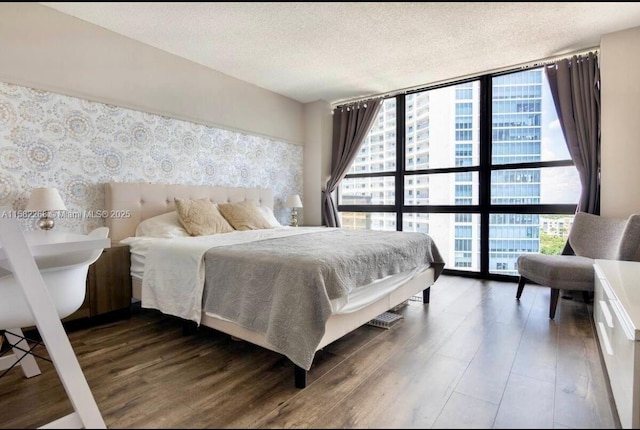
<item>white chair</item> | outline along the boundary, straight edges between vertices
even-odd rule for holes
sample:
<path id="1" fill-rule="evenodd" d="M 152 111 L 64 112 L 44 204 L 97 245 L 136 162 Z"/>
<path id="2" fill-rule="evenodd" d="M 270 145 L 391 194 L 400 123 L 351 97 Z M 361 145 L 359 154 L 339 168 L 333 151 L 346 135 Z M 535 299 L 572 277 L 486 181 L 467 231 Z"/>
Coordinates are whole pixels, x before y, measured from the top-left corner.
<path id="1" fill-rule="evenodd" d="M 54 303 L 60 319 L 64 319 L 80 308 L 84 301 L 86 289 L 86 280 L 89 266 L 99 258 L 104 249 L 99 249 L 88 251 L 58 254 L 57 255 L 37 258 L 36 262 L 51 297 Z M 33 326 L 35 322 L 23 295 L 18 291 L 20 287 L 13 274 L 0 277 L 0 296 L 2 300 L 0 304 L 0 329 L 20 328 Z M 99 238 L 107 238 L 110 230 L 106 227 L 101 227 L 92 231 L 89 236 Z"/>
<path id="2" fill-rule="evenodd" d="M 36 325 L 73 407 L 75 412 L 43 426 L 49 428 L 68 428 L 77 427 L 106 428 L 104 423 L 60 320 L 80 309 L 85 296 L 88 267 L 99 258 L 103 248 L 85 251 L 63 252 L 50 257 L 35 259 L 17 223 L 10 219 L 1 219 L 0 224 L 0 241 L 7 258 L 5 262 L 12 273 L 0 277 L 0 330 L 5 330 L 6 339 L 13 345 L 13 354 L 0 360 L 0 370 L 19 362 L 26 376 L 34 376 L 40 373 L 32 355 L 24 356 L 28 346 L 19 328 Z M 93 231 L 89 236 L 97 238 L 107 238 L 109 230 L 104 226 Z"/>

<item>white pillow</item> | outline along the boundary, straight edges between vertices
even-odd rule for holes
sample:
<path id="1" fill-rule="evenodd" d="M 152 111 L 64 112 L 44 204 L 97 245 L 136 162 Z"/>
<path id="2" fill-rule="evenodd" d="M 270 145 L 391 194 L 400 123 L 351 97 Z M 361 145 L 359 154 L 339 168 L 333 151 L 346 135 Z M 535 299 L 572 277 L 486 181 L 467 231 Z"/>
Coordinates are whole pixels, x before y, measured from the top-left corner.
<path id="1" fill-rule="evenodd" d="M 177 211 L 173 211 L 153 217 L 147 219 L 143 221 L 137 226 L 135 234 L 137 236 L 164 238 L 183 237 L 189 237 L 190 235 L 182 226 L 179 221 Z"/>
<path id="2" fill-rule="evenodd" d="M 272 228 L 278 227 L 282 226 L 276 218 L 272 210 L 272 209 L 266 206 L 259 206 L 258 209 L 263 216 L 267 221 Z"/>

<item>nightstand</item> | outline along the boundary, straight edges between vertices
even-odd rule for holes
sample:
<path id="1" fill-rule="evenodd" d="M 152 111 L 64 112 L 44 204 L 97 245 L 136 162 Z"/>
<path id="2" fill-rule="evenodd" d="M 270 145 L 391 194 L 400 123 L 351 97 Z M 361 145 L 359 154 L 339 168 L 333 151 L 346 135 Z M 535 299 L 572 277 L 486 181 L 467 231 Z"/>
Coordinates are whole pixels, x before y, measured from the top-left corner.
<path id="1" fill-rule="evenodd" d="M 116 244 L 104 249 L 102 254 L 98 260 L 90 266 L 87 276 L 87 286 L 85 300 L 77 312 L 64 319 L 65 322 L 81 318 L 92 317 L 115 311 L 130 311 L 131 304 L 132 290 L 130 271 L 130 257 L 129 246 Z"/>

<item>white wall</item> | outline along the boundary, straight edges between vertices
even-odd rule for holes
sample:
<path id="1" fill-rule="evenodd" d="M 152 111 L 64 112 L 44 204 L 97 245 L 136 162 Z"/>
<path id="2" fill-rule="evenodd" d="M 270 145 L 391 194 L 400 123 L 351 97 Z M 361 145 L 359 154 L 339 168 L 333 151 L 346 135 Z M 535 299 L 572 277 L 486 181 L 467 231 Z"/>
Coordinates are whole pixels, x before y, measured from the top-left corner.
<path id="1" fill-rule="evenodd" d="M 626 217 L 632 213 L 640 213 L 640 27 L 602 35 L 600 49 L 601 85 L 601 162 L 601 214 L 607 216 Z"/>
<path id="2" fill-rule="evenodd" d="M 304 225 L 321 225 L 322 217 L 322 192 L 330 175 L 331 151 L 333 118 L 330 104 L 324 101 L 318 101 L 304 105 L 305 138 L 303 179 L 304 185 L 303 207 Z"/>
<path id="3" fill-rule="evenodd" d="M 0 3 L 0 81 L 46 90 L 57 93 L 106 103 L 212 126 L 263 136 L 298 144 L 304 143 L 303 105 L 298 102 L 128 38 L 36 3 Z"/>

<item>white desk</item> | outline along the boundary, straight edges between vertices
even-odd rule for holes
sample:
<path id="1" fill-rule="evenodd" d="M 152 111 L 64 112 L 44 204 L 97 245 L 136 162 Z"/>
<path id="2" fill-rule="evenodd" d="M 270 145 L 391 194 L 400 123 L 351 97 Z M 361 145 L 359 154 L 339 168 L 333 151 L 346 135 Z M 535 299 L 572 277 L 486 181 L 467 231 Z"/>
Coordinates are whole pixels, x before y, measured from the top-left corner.
<path id="1" fill-rule="evenodd" d="M 23 293 L 37 327 L 75 412 L 45 425 L 43 428 L 70 428 L 74 427 L 95 428 L 106 428 L 105 424 L 72 348 L 36 262 L 38 258 L 47 259 L 48 263 L 55 263 L 61 265 L 73 258 L 75 253 L 109 247 L 110 243 L 108 238 L 97 238 L 79 234 L 50 231 L 21 232 L 17 223 L 12 219 L 0 219 L 0 263 L 6 270 L 10 270 L 22 288 Z"/>
<path id="2" fill-rule="evenodd" d="M 110 247 L 110 240 L 107 238 L 94 238 L 84 234 L 52 231 L 29 231 L 23 233 L 25 239 L 31 253 L 36 260 L 40 257 L 59 256 L 61 265 L 65 264 L 65 254 L 75 252 L 91 250 Z M 8 264 L 8 259 L 4 248 L 0 241 L 0 265 Z"/>
<path id="3" fill-rule="evenodd" d="M 605 260 L 596 260 L 594 266 L 595 274 L 594 319 L 605 365 L 619 418 L 623 428 L 640 428 L 640 262 Z"/>

